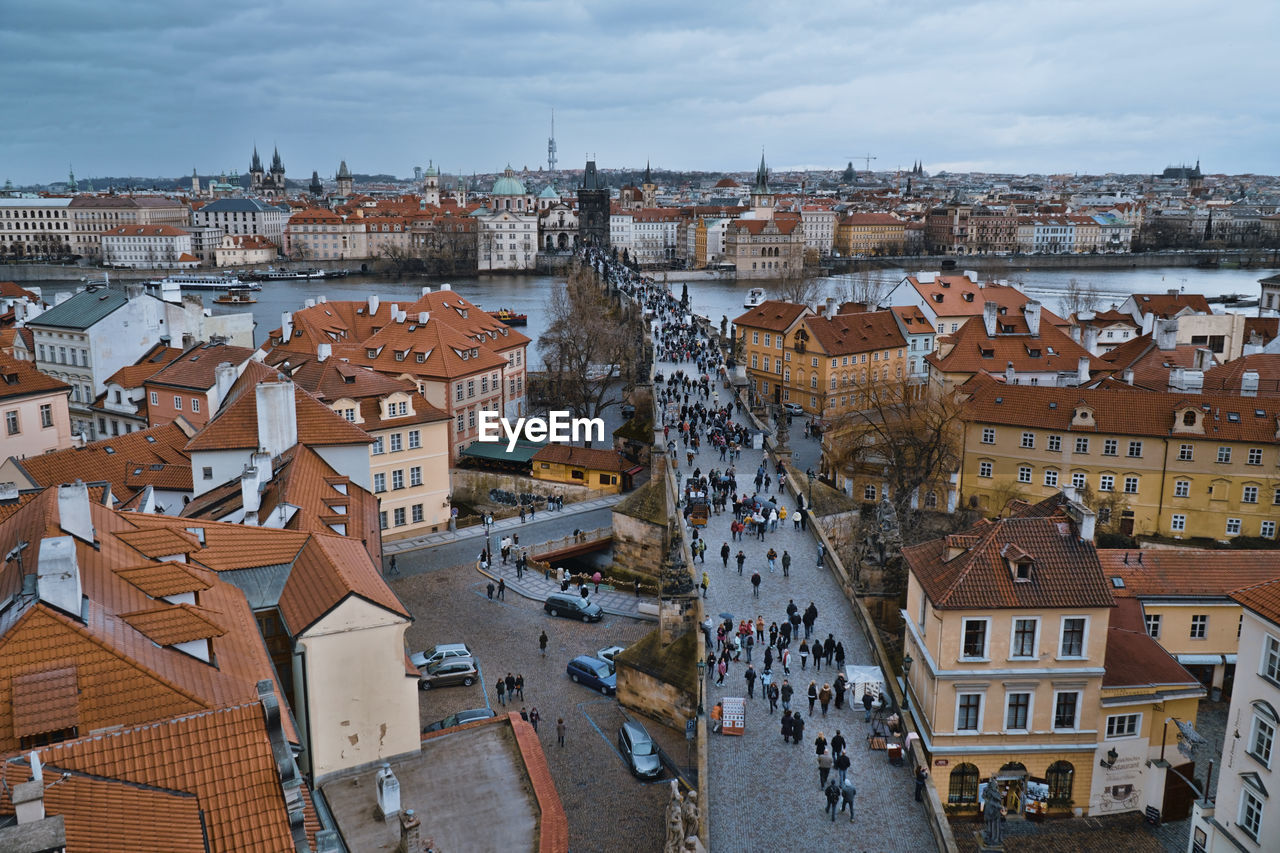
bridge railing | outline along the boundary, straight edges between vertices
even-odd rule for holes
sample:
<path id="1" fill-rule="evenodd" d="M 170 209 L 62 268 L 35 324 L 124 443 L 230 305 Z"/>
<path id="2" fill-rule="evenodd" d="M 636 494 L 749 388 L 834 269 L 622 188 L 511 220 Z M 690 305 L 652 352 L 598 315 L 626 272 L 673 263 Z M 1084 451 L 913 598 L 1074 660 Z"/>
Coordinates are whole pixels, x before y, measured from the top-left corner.
<path id="1" fill-rule="evenodd" d="M 580 545 L 599 542 L 611 538 L 613 534 L 611 527 L 601 527 L 588 530 L 579 531 L 576 536 L 572 534 L 556 539 L 531 546 L 526 550 L 532 560 L 538 556 L 571 548 Z"/>

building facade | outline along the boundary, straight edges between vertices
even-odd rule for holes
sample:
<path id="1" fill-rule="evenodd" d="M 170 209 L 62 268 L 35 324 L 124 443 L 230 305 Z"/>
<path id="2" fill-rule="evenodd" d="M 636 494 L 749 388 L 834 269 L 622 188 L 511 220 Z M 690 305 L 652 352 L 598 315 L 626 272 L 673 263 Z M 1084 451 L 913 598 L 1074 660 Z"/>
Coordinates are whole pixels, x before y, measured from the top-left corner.
<path id="1" fill-rule="evenodd" d="M 101 235 L 103 264 L 116 267 L 152 269 L 189 269 L 197 266 L 199 260 L 193 253 L 192 236 L 187 230 L 167 225 L 127 225 L 113 228 Z"/>

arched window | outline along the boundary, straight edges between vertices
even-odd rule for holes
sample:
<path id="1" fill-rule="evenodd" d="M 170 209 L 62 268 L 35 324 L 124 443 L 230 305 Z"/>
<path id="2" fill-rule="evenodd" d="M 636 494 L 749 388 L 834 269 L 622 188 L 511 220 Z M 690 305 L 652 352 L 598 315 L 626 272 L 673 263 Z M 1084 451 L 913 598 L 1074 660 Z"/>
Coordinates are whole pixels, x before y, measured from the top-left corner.
<path id="1" fill-rule="evenodd" d="M 952 805 L 961 804 L 975 804 L 977 800 L 979 777 L 979 770 L 974 764 L 962 763 L 953 768 L 950 774 L 950 783 L 947 802 Z"/>
<path id="2" fill-rule="evenodd" d="M 1186 426 L 1195 426 L 1196 422 L 1196 414 L 1194 410 L 1189 410 L 1184 413 L 1182 423 Z"/>
<path id="3" fill-rule="evenodd" d="M 1074 768 L 1072 764 L 1066 761 L 1058 761 L 1050 765 L 1046 773 L 1046 779 L 1049 789 L 1049 804 L 1054 805 L 1068 805 L 1072 799 L 1072 786 L 1074 774 Z"/>

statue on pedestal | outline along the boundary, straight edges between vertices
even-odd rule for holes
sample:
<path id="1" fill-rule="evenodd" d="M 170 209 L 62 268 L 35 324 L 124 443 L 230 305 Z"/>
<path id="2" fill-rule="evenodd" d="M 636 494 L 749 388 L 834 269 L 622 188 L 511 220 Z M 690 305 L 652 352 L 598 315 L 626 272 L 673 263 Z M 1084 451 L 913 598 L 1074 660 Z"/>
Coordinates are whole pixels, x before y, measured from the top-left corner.
<path id="1" fill-rule="evenodd" d="M 984 836 L 984 842 L 988 845 L 1003 845 L 1004 821 L 1007 813 L 1003 803 L 1003 797 L 997 784 L 996 776 L 992 775 L 983 791 L 982 800 L 982 807 L 985 827 Z"/>

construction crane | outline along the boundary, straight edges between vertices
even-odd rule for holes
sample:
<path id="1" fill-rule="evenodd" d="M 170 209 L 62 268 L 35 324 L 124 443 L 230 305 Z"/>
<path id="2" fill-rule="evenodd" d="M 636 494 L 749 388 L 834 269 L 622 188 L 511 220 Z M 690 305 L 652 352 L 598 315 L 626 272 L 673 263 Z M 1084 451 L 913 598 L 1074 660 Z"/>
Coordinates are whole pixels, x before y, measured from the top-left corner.
<path id="1" fill-rule="evenodd" d="M 878 159 L 875 155 L 867 154 L 862 155 L 855 155 L 848 159 L 864 159 L 864 171 L 869 172 L 870 170 L 869 165 L 870 161 Z"/>

